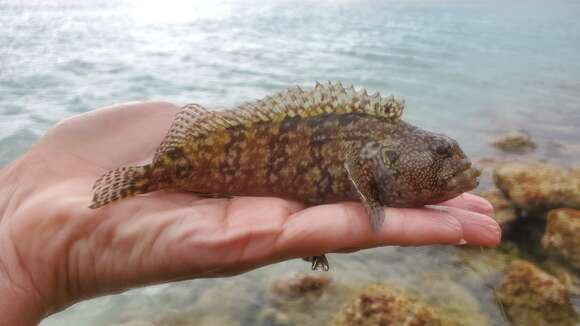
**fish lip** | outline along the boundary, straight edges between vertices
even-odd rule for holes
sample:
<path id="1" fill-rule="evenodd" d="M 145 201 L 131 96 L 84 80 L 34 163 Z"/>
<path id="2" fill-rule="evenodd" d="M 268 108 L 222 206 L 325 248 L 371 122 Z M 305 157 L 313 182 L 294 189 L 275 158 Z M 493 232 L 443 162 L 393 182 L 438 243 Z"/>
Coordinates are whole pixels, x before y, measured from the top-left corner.
<path id="1" fill-rule="evenodd" d="M 468 161 L 467 161 L 463 170 L 461 170 L 449 179 L 448 184 L 451 188 L 457 188 L 466 189 L 465 191 L 471 190 L 475 188 L 479 185 L 480 180 L 479 179 L 482 173 L 481 169 L 474 166 Z"/>

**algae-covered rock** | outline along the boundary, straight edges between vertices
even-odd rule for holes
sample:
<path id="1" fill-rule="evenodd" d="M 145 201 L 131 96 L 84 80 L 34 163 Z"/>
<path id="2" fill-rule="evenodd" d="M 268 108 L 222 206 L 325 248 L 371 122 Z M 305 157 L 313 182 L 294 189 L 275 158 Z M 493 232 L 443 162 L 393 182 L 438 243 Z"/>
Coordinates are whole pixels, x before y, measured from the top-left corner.
<path id="1" fill-rule="evenodd" d="M 486 316 L 482 311 L 482 307 L 480 301 L 482 293 L 477 293 L 468 287 L 469 281 L 466 277 L 462 283 L 457 282 L 457 275 L 453 275 L 453 271 L 448 271 L 451 273 L 431 272 L 427 272 L 421 275 L 421 279 L 416 282 L 417 286 L 415 289 L 417 296 L 432 309 L 434 313 L 441 321 L 443 325 L 454 326 L 487 326 L 491 324 L 490 316 Z M 478 283 L 482 279 L 473 274 L 474 279 L 479 278 Z"/>
<path id="2" fill-rule="evenodd" d="M 333 325 L 338 326 L 362 326 L 367 325 L 371 326 L 382 325 L 423 325 L 427 326 L 444 325 L 441 319 L 437 317 L 431 308 L 417 300 L 400 290 L 382 285 L 372 285 L 357 295 L 353 300 L 343 307 L 337 318 L 333 321 Z"/>
<path id="3" fill-rule="evenodd" d="M 557 256 L 568 263 L 575 268 L 580 270 L 580 210 L 568 209 L 558 209 L 548 212 L 546 231 L 542 240 L 542 245 L 550 255 Z"/>
<path id="4" fill-rule="evenodd" d="M 558 208 L 573 208 L 580 209 L 580 169 L 566 169 L 555 165 L 537 162 L 530 163 L 510 163 L 499 166 L 494 171 L 494 180 L 496 184 L 509 199 L 519 208 L 533 216 L 541 215 L 551 209 Z"/>
<path id="5" fill-rule="evenodd" d="M 533 150 L 536 146 L 535 142 L 532 141 L 530 134 L 525 131 L 520 130 L 516 130 L 495 137 L 490 140 L 490 144 L 499 149 L 510 152 L 523 152 Z"/>
<path id="6" fill-rule="evenodd" d="M 580 320 L 571 303 L 568 292 L 558 279 L 546 273 L 531 263 L 521 260 L 514 260 L 506 269 L 505 274 L 497 292 L 498 296 L 508 316 L 514 325 L 550 325 L 575 326 Z"/>
<path id="7" fill-rule="evenodd" d="M 500 191 L 496 190 L 491 190 L 480 193 L 480 197 L 481 196 L 489 201 L 492 205 L 494 209 L 495 213 L 495 219 L 504 231 L 508 226 L 517 219 L 517 215 L 516 210 L 514 206 Z"/>
<path id="8" fill-rule="evenodd" d="M 549 272 L 557 277 L 560 281 L 568 290 L 571 295 L 576 296 L 580 298 L 580 274 L 571 269 L 568 265 L 558 260 L 549 259 L 547 263 L 547 268 Z"/>
<path id="9" fill-rule="evenodd" d="M 332 281 L 329 277 L 321 275 L 313 276 L 315 275 L 301 275 L 283 279 L 282 279 L 275 282 L 272 287 L 272 292 L 278 300 L 293 300 L 297 299 L 314 300 L 320 298 L 324 292 L 326 290 L 332 285 Z"/>
<path id="10" fill-rule="evenodd" d="M 274 281 L 268 294 L 268 304 L 258 317 L 259 321 L 258 325 L 327 325 L 330 320 L 334 317 L 335 312 L 345 300 L 349 297 L 352 290 L 340 283 L 335 282 L 326 274 L 312 273 L 310 274 L 304 274 L 285 276 Z"/>
<path id="11" fill-rule="evenodd" d="M 494 248 L 487 248 L 471 246 L 462 246 L 460 250 L 456 252 L 456 259 L 455 263 L 459 266 L 463 266 L 474 272 L 479 278 L 489 278 L 502 272 L 511 261 L 520 257 L 520 251 L 516 244 L 510 241 L 503 241 L 500 245 Z"/>

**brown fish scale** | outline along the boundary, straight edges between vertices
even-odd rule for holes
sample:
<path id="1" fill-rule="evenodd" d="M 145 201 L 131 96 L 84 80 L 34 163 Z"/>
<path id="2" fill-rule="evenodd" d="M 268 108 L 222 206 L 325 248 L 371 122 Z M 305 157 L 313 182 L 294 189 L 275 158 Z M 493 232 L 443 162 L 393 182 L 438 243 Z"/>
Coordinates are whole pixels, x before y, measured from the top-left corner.
<path id="1" fill-rule="evenodd" d="M 351 143 L 362 123 L 368 127 L 369 121 L 378 119 L 355 114 L 343 115 L 330 114 L 311 118 L 288 117 L 279 123 L 259 123 L 250 127 L 240 126 L 233 127 L 186 145 L 180 153 L 184 157 L 165 156 L 161 158 L 167 170 L 172 171 L 172 180 L 178 188 L 198 193 L 217 193 L 227 195 L 247 195 L 280 196 L 299 200 L 310 204 L 357 199 L 344 168 L 344 143 L 347 138 Z M 184 161 L 190 162 L 191 168 L 182 167 Z M 184 175 L 182 171 L 189 171 L 190 175 Z M 362 138 L 369 138 L 368 134 Z"/>

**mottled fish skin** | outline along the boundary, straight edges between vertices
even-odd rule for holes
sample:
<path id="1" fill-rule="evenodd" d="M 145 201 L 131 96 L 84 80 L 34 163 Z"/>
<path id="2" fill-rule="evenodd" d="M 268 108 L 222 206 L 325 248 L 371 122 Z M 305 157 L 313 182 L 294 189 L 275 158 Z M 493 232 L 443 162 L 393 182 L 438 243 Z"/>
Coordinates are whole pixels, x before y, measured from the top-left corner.
<path id="1" fill-rule="evenodd" d="M 370 96 L 364 91 L 356 92 L 353 87 L 345 88 L 339 84 L 318 84 L 310 92 L 297 88 L 245 104 L 233 110 L 210 111 L 197 104 L 186 105 L 178 115 L 150 164 L 138 167 L 123 167 L 108 172 L 95 182 L 92 209 L 121 198 L 167 188 L 209 195 L 222 195 L 274 196 L 297 200 L 311 205 L 353 200 L 361 201 L 367 212 L 374 231 L 379 229 L 385 217 L 384 206 L 399 207 L 416 207 L 438 203 L 477 187 L 479 174 L 455 141 L 447 136 L 420 129 L 401 120 L 404 103 L 392 97 L 383 98 L 378 94 Z M 326 270 L 328 266 L 324 256 L 312 258 L 313 268 Z"/>
<path id="2" fill-rule="evenodd" d="M 375 124 L 377 132 L 392 127 L 370 117 L 357 114 L 331 114 L 305 119 L 295 117 L 287 118 L 279 123 L 260 122 L 250 127 L 240 126 L 229 129 L 227 134 L 211 135 L 201 143 L 189 143 L 181 149 L 176 150 L 178 154 L 173 156 L 188 161 L 178 165 L 170 156 L 163 159 L 174 183 L 180 189 L 201 193 L 216 193 L 233 195 L 276 196 L 294 199 L 310 204 L 317 204 L 359 199 L 353 189 L 344 166 L 344 154 L 347 146 L 359 146 L 374 136 L 360 129 L 361 124 L 365 124 L 372 129 Z"/>
<path id="3" fill-rule="evenodd" d="M 191 142 L 164 155 L 161 160 L 173 186 L 178 189 L 201 193 L 232 195 L 274 196 L 294 199 L 309 204 L 319 204 L 350 200 L 359 200 L 359 196 L 352 183 L 345 168 L 346 153 L 351 153 L 372 167 L 374 178 L 380 178 L 390 181 L 383 188 L 379 198 L 382 206 L 401 207 L 412 207 L 440 202 L 461 193 L 463 189 L 452 189 L 448 192 L 442 192 L 446 186 L 445 182 L 455 174 L 468 168 L 469 164 L 456 142 L 444 136 L 421 130 L 404 122 L 390 123 L 381 118 L 357 113 L 345 114 L 331 114 L 304 119 L 296 117 L 287 118 L 279 123 L 258 123 L 250 127 L 238 126 L 219 134 L 213 134 L 198 142 Z M 457 167 L 444 163 L 453 153 L 457 152 Z"/>

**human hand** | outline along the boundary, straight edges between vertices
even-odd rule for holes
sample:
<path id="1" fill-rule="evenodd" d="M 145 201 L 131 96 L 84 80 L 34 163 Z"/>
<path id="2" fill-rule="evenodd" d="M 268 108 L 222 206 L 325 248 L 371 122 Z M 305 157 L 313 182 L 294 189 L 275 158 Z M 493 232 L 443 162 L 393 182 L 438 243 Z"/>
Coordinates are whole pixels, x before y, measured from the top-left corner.
<path id="1" fill-rule="evenodd" d="M 363 209 L 359 203 L 341 203 L 305 208 L 301 203 L 275 198 L 239 197 L 231 199 L 207 199 L 185 193 L 164 191 L 128 198 L 94 210 L 88 208 L 92 197 L 92 185 L 100 175 L 110 169 L 143 162 L 150 158 L 161 141 L 179 108 L 169 103 L 150 102 L 124 104 L 93 111 L 67 119 L 55 126 L 27 153 L 0 171 L 0 319 L 13 321 L 14 326 L 35 323 L 45 314 L 55 312 L 81 299 L 142 285 L 180 279 L 227 276 L 288 259 L 388 245 L 468 244 L 479 245 L 496 245 L 500 240 L 501 229 L 490 216 L 494 212 L 488 202 L 477 196 L 466 194 L 439 205 L 440 209 L 401 209 L 387 208 L 387 218 L 379 232 L 373 232 Z"/>

